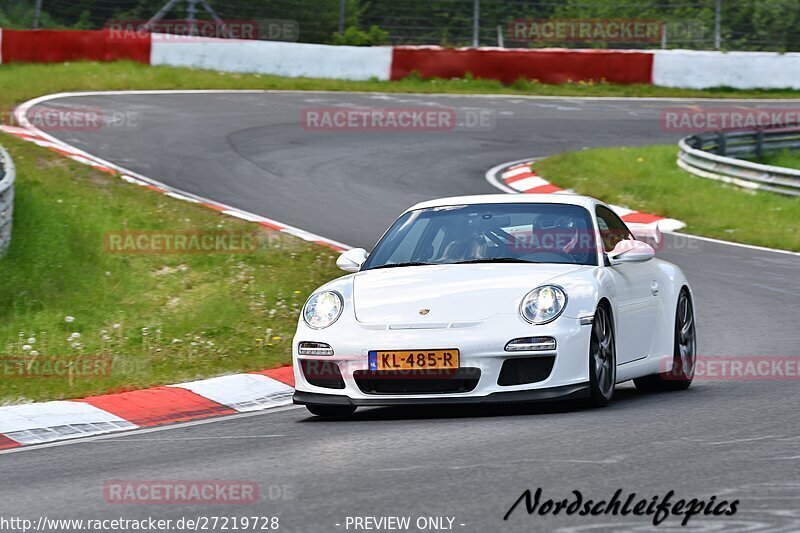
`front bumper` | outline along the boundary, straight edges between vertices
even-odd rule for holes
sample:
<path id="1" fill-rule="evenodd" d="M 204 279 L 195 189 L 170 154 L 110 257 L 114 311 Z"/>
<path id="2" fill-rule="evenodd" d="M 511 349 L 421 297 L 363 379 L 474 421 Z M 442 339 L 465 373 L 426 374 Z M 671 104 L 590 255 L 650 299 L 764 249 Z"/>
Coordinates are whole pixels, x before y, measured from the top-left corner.
<path id="1" fill-rule="evenodd" d="M 582 398 L 588 396 L 589 368 L 589 342 L 592 325 L 582 324 L 579 318 L 561 317 L 549 324 L 534 326 L 523 321 L 518 315 L 499 314 L 482 322 L 465 326 L 430 329 L 394 329 L 361 324 L 348 320 L 322 330 L 314 330 L 300 325 L 293 342 L 293 353 L 296 388 L 294 403 L 301 404 L 371 406 L 396 405 L 525 402 Z M 368 371 L 368 354 L 370 350 L 430 350 L 435 349 L 459 349 L 461 370 L 478 369 L 480 373 L 477 383 L 465 392 L 425 392 L 381 393 L 364 389 L 363 372 Z M 509 359 L 540 358 L 554 358 L 549 375 L 534 382 L 506 385 L 499 384 L 504 363 Z M 336 366 L 341 375 L 338 387 L 318 386 L 309 382 L 302 369 L 301 362 Z M 552 336 L 557 342 L 556 350 L 535 352 L 505 352 L 505 345 L 514 338 Z M 330 344 L 334 351 L 334 356 L 298 356 L 298 345 L 302 340 Z"/>
<path id="2" fill-rule="evenodd" d="M 590 396 L 589 383 L 529 390 L 497 392 L 484 396 L 467 396 L 455 397 L 451 396 L 399 397 L 358 398 L 354 399 L 341 395 L 296 391 L 293 396 L 293 403 L 303 405 L 362 406 L 424 405 L 435 404 L 451 405 L 456 404 L 482 404 L 535 402 L 559 400 L 573 400 L 584 399 Z"/>

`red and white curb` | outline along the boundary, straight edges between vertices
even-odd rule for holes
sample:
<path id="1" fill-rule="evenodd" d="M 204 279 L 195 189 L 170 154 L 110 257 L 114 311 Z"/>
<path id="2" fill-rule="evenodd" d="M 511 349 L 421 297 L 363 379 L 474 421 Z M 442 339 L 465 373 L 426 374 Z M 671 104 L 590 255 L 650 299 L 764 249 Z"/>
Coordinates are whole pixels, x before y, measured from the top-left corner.
<path id="1" fill-rule="evenodd" d="M 256 373 L 236 374 L 179 384 L 120 393 L 108 394 L 67 401 L 53 401 L 0 407 L 0 451 L 22 446 L 164 425 L 283 406 L 291 404 L 294 382 L 291 366 Z"/>
<path id="2" fill-rule="evenodd" d="M 505 192 L 511 193 L 534 194 L 575 194 L 574 191 L 563 189 L 550 183 L 533 171 L 532 166 L 536 160 L 523 160 L 499 165 L 488 171 L 486 177 L 491 184 Z M 611 209 L 621 217 L 627 224 L 638 228 L 653 229 L 657 228 L 662 231 L 676 231 L 686 226 L 684 223 L 678 220 L 633 210 L 621 206 L 609 205 Z"/>

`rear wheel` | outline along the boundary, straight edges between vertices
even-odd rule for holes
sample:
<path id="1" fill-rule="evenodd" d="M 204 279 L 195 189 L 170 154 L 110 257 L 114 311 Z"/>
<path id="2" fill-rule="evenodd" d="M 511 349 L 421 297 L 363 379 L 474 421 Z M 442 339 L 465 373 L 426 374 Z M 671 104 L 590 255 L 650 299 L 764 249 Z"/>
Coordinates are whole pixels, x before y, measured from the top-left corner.
<path id="1" fill-rule="evenodd" d="M 674 348 L 672 369 L 670 371 L 633 380 L 638 390 L 647 391 L 683 390 L 690 386 L 694 376 L 696 360 L 696 342 L 695 325 L 692 301 L 687 289 L 683 288 L 677 302 L 674 335 Z"/>
<path id="2" fill-rule="evenodd" d="M 352 414 L 356 411 L 356 406 L 321 405 L 310 404 L 305 406 L 310 413 L 317 416 L 335 418 L 348 416 Z"/>
<path id="3" fill-rule="evenodd" d="M 592 328 L 589 350 L 590 396 L 590 405 L 598 407 L 607 405 L 614 396 L 616 377 L 616 367 L 615 338 L 611 314 L 606 304 L 601 304 L 595 312 Z"/>

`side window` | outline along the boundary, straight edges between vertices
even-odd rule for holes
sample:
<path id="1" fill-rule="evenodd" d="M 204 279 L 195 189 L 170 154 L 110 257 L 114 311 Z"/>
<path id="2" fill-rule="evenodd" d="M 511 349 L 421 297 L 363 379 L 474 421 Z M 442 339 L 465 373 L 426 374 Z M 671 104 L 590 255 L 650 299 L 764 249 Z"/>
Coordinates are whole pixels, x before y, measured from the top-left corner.
<path id="1" fill-rule="evenodd" d="M 612 251 L 618 242 L 625 240 L 633 240 L 634 238 L 622 220 L 614 212 L 607 208 L 599 205 L 596 210 L 596 214 L 601 238 L 603 242 L 605 252 L 607 253 Z"/>

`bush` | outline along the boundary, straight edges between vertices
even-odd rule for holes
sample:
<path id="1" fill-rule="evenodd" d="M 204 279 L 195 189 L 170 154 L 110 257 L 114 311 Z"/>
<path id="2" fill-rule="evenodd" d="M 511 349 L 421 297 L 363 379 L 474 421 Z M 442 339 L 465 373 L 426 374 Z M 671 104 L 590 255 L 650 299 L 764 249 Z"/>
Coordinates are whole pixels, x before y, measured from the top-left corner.
<path id="1" fill-rule="evenodd" d="M 366 46 L 383 45 L 389 43 L 389 33 L 375 25 L 372 25 L 367 32 L 353 26 L 348 27 L 343 34 L 335 33 L 331 39 L 331 43 L 335 45 Z"/>

